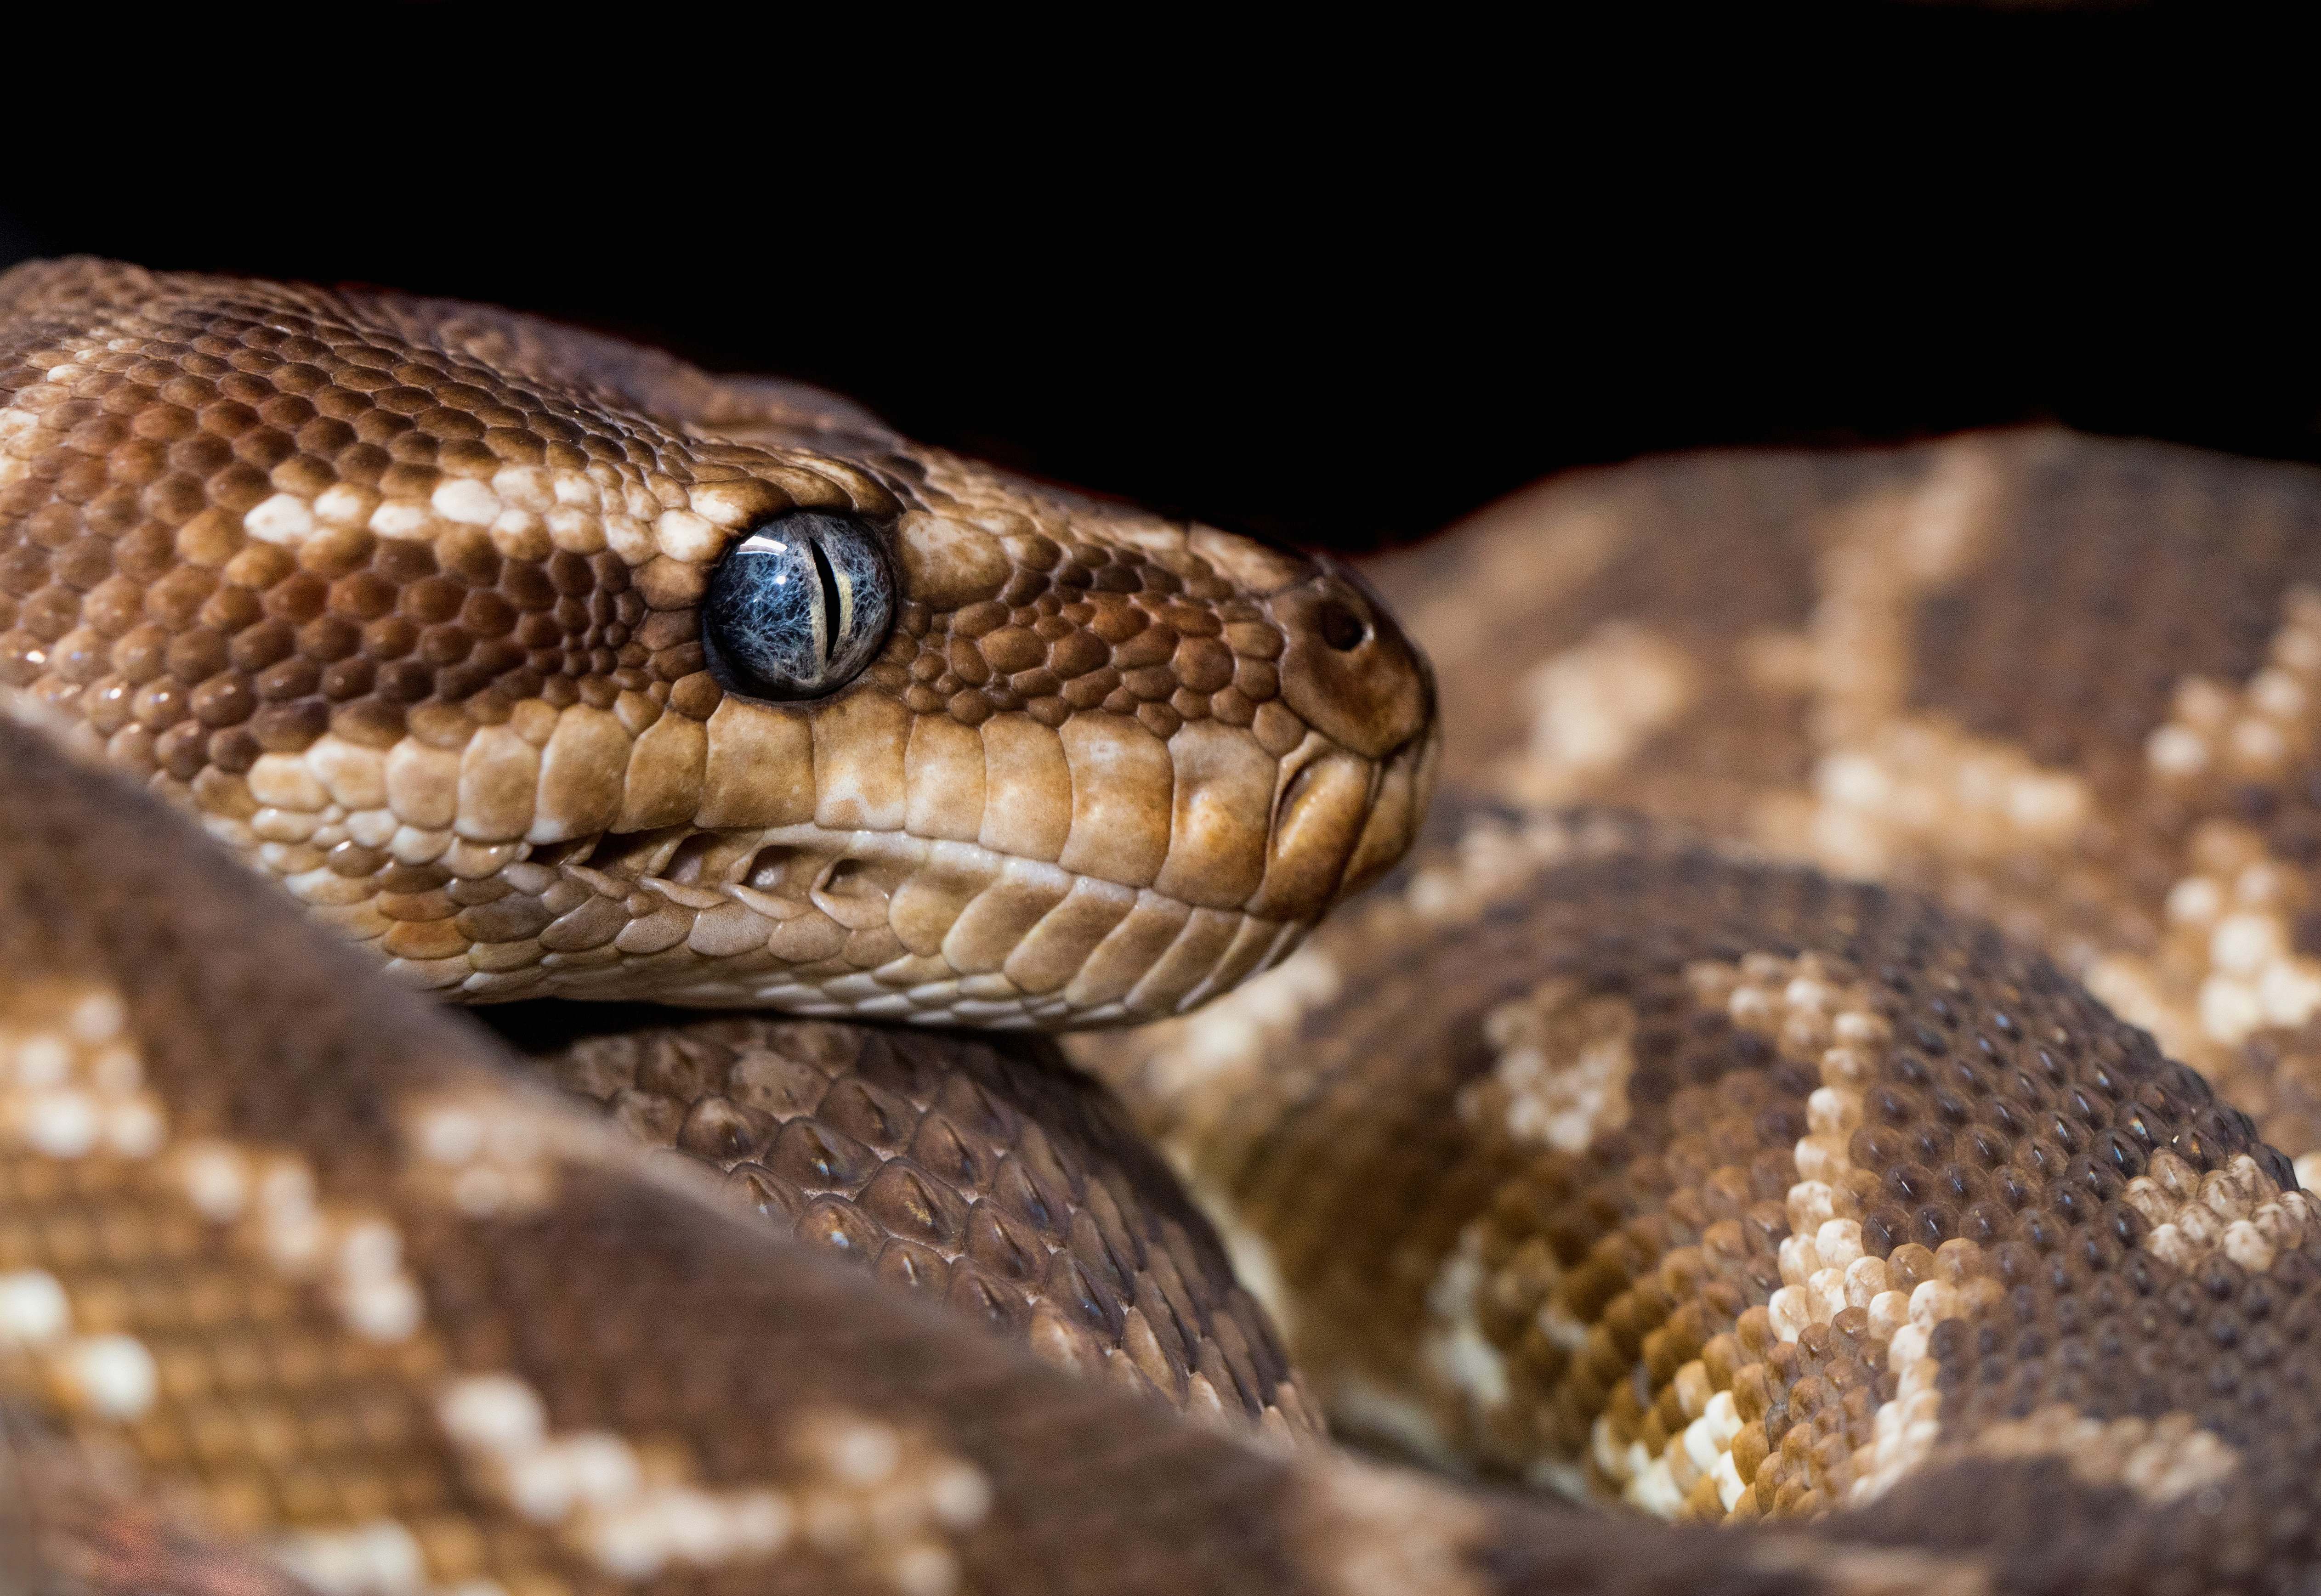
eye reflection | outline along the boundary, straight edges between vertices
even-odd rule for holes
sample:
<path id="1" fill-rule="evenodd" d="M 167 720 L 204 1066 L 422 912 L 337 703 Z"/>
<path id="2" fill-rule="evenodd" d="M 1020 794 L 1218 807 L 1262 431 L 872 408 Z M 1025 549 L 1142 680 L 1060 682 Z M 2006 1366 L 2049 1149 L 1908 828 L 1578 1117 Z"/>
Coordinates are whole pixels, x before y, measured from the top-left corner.
<path id="1" fill-rule="evenodd" d="M 712 576 L 702 611 L 704 648 L 712 674 L 730 691 L 761 699 L 790 701 L 824 696 L 846 685 L 870 661 L 886 636 L 894 612 L 894 582 L 878 532 L 851 517 L 801 510 L 763 524 L 729 548 Z"/>

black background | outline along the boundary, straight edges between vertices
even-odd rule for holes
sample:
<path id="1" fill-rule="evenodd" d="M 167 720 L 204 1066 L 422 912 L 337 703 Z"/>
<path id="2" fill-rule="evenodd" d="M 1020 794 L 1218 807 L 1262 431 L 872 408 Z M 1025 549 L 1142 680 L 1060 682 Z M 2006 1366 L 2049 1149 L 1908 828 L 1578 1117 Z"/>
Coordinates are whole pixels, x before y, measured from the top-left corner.
<path id="1" fill-rule="evenodd" d="M 82 43 L 23 54 L 41 93 L 17 98 L 0 182 L 0 259 L 84 249 L 160 265 L 376 283 L 513 304 L 662 342 L 712 367 L 791 374 L 851 393 L 916 437 L 1218 523 L 1350 549 L 1414 538 L 1552 470 L 1698 445 L 1877 441 L 2038 418 L 2281 458 L 2321 459 L 2311 218 L 2316 144 L 2298 47 L 2214 8 L 2021 12 L 1869 5 L 1727 14 L 1643 13 L 1619 31 L 1543 36 L 1377 35 L 1352 57 L 1329 41 L 1155 41 L 1076 65 L 1039 58 L 1025 41 L 880 38 L 705 35 L 700 16 L 596 41 L 506 16 L 414 5 L 369 12 L 360 36 L 241 20 L 247 37 L 194 34 L 130 67 Z"/>

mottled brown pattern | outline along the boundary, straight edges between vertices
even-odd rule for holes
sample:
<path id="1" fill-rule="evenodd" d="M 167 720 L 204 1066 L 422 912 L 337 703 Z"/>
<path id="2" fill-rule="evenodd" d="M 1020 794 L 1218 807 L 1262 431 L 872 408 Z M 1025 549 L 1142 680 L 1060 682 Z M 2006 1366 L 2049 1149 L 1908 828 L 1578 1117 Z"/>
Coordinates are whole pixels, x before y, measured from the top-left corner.
<path id="1" fill-rule="evenodd" d="M 1661 633 L 1705 659 L 1731 656 L 1753 634 L 1804 627 L 1815 603 L 1814 559 L 1820 521 L 1831 512 L 1910 472 L 1912 464 L 1870 456 L 1699 456 L 1630 470 L 1582 472 L 1520 494 L 1427 544 L 1373 559 L 1367 568 L 1447 683 L 1455 685 L 1457 712 L 1446 718 L 1444 778 L 1472 786 L 1525 741 L 1532 716 L 1522 692 L 1526 671 L 1609 622 L 1627 621 Z M 1670 801 L 1690 811 L 1709 801 L 1683 795 L 1797 779 L 1803 773 L 1794 706 L 1747 692 L 1747 676 L 1727 671 L 1715 680 L 1716 700 L 1653 746 L 1651 765 L 1670 765 Z"/>
<path id="2" fill-rule="evenodd" d="M 1483 810 L 1369 909 L 1322 931 L 1294 966 L 1198 1015 L 1106 1049 L 1107 1070 L 1146 1105 L 1279 1295 L 1295 1350 L 1341 1426 L 1456 1465 L 1617 1493 L 1662 1514 L 1739 1519 L 1823 1514 L 1833 1533 L 2021 1555 L 2095 1585 L 2144 1586 L 2231 1564 L 2235 1579 L 2284 1579 L 2316 1555 L 2311 1338 L 2321 1328 L 2321 1216 L 2244 1116 L 2040 957 L 1917 898 L 1786 867 L 1734 864 L 1647 831 Z M 1573 1152 L 1542 1146 L 1500 1112 L 1488 1015 L 1537 988 L 1545 974 L 1634 1012 L 1628 1119 Z M 1993 1522 L 1949 1506 L 1960 1479 L 2019 1472 L 2036 1514 Z M 1701 1462 L 1639 1492 L 1634 1469 L 1678 1456 L 1703 1418 Z M 1810 1309 L 1807 1294 L 1840 1275 L 1862 1295 Z M 1726 1501 L 1707 1465 L 1723 1452 L 1734 1468 Z M 1304 1001 L 1268 997 L 1305 972 Z"/>
<path id="3" fill-rule="evenodd" d="M 510 1017 L 568 1102 L 497 1075 L 484 1041 L 381 993 L 155 816 L 27 743 L 0 798 L 0 1418 L 1 1570 L 56 1587 L 262 1588 L 280 1569 L 346 1596 L 544 1596 L 620 1590 L 1825 1590 L 2289 1589 L 2321 1564 L 2310 1343 L 2321 1321 L 2321 1211 L 2259 1129 L 2298 1131 L 2321 994 L 2307 793 L 2321 750 L 2321 617 L 2310 477 L 2030 433 L 1834 460 L 1720 458 L 1582 478 L 1496 512 L 1452 546 L 1386 564 L 1471 716 L 1454 766 L 1520 801 L 1644 811 L 1457 809 L 1425 858 L 1270 977 L 1150 1038 L 1089 1048 L 1215 1207 L 1214 1234 L 1100 1092 L 1037 1048 L 796 1020 Z M 65 265 L 0 282 L 0 555 L 9 704 L 177 803 L 408 979 L 478 1001 L 561 991 L 1046 1028 L 1186 1010 L 1289 953 L 1310 921 L 1401 851 L 1432 774 L 1427 670 L 1368 594 L 1335 568 L 1022 484 L 906 444 L 844 404 L 471 306 Z M 696 601 L 731 536 L 797 504 L 878 528 L 903 582 L 897 626 L 857 684 L 803 708 L 746 703 L 705 670 Z M 1347 1429 L 1451 1465 L 1732 1528 L 1635 1528 L 1190 1427 L 1170 1406 L 1289 1436 L 1318 1427 L 1251 1292 L 1271 1306 Z"/>
<path id="4" fill-rule="evenodd" d="M 878 1276 L 1025 1344 L 1047 1361 L 1211 1419 L 1248 1421 L 1279 1440 L 1314 1437 L 1319 1428 L 1265 1314 L 1239 1285 L 1213 1231 L 1106 1093 L 1067 1066 L 1053 1044 L 875 1031 L 836 1023 L 738 1018 L 672 1024 L 669 1013 L 641 1008 L 608 1014 L 551 1005 L 494 1011 L 493 1020 L 565 1086 L 651 1147 L 672 1147 L 719 1170 L 729 1192 L 787 1235 L 869 1267 Z"/>
<path id="5" fill-rule="evenodd" d="M 1326 931 L 1295 964 L 1213 1011 L 1081 1052 L 1126 1088 L 1227 1210 L 1341 1426 L 1461 1464 L 1589 1484 L 1668 1514 L 1828 1511 L 1883 1538 L 1955 1546 L 2043 1542 L 2053 1578 L 2134 1584 L 2221 1555 L 2235 1579 L 2300 1564 L 2311 1509 L 2257 1528 L 2270 1480 L 2295 1478 L 2302 1312 L 2281 1313 L 2315 1263 L 2311 1211 L 2285 1160 L 2176 1156 L 2262 1133 L 2292 1154 L 2315 1151 L 2312 987 L 2315 895 L 2304 787 L 2315 763 L 2315 534 L 2321 488 L 2312 472 L 2035 431 L 1881 454 L 1730 456 L 1586 474 L 1511 500 L 1436 545 L 1376 565 L 1437 661 L 1449 702 L 1447 768 L 1520 799 L 1615 803 L 1687 824 L 1728 848 L 1928 890 L 2042 948 L 2093 985 L 2062 1028 L 2156 1061 L 2150 1039 L 2218 1077 L 2212 1124 L 2145 1147 L 2144 1165 L 2113 1138 L 2166 1105 L 2033 1071 L 1979 1103 L 1896 1011 L 1887 966 L 1864 963 L 1862 901 L 1831 888 L 1792 922 L 1761 866 L 1679 909 L 1632 875 L 1591 893 L 1570 873 L 1596 854 L 1649 868 L 1664 842 L 1603 822 L 1505 817 L 1421 863 L 1406 892 Z M 1509 1066 L 1510 1008 L 1614 1002 L 1626 1029 L 1569 1029 L 1545 1095 L 1566 1133 L 1618 1078 L 1616 1114 L 1581 1154 L 1499 1143 L 1526 1120 L 1543 1066 Z M 1827 1039 L 1839 989 L 1880 994 L 1841 1047 L 1876 1061 L 1882 1084 L 1759 1102 Z M 1985 1445 L 1987 1477 L 2057 1505 L 1996 1524 L 1980 1508 L 1952 1517 L 1946 1448 Z M 1744 1103 L 1654 1075 L 1714 1037 L 1766 1050 Z M 1655 946 L 1741 923 L 1792 926 L 1661 992 Z M 2061 979 L 1991 975 L 1999 943 L 1961 922 L 1911 934 L 1925 948 L 1980 961 L 1993 978 L 2055 1001 Z M 2129 1531 L 2084 1532 L 2078 1497 L 2100 1483 L 2153 1509 Z M 1566 993 L 1553 949 L 1570 939 L 1640 963 Z M 1753 966 L 1777 1010 L 1761 1033 L 1718 1011 Z M 2071 1169 L 2110 1156 L 2089 1203 L 2030 1175 L 2053 1154 Z M 1471 1223 L 1372 1198 L 1431 1177 L 1446 1207 Z M 1727 1246 L 1670 1244 L 1741 1202 Z M 1893 1099 L 1894 1072 L 1927 1071 L 1916 1107 Z M 1616 1034 L 1636 1050 L 1614 1069 L 1586 1049 Z M 1834 962 L 1800 976 L 1798 929 Z M 1767 1206 L 1752 1275 L 1746 1201 Z M 2007 1152 L 1986 1110 L 2023 1117 Z M 1358 1130 L 1357 1102 L 1387 1104 L 1380 1129 Z"/>
<path id="6" fill-rule="evenodd" d="M 408 1525 L 444 1582 L 486 1572 L 518 1591 L 521 1568 L 599 1589 L 569 1552 L 509 1515 L 454 1467 L 429 1409 L 443 1375 L 510 1369 L 533 1383 L 558 1430 L 601 1427 L 688 1448 L 703 1482 L 783 1476 L 798 1426 L 827 1409 L 932 1427 L 977 1460 L 1004 1500 L 1016 1468 L 1078 1474 L 1120 1446 L 1179 1486 L 1144 1495 L 1161 1524 L 1191 1507 L 1170 1456 L 1186 1445 L 1217 1455 L 1203 1474 L 1227 1493 L 1266 1492 L 1281 1466 L 1162 1422 L 1149 1404 L 1110 1401 L 960 1328 L 918 1340 L 937 1321 L 864 1277 L 774 1239 L 684 1183 L 654 1182 L 613 1144 L 582 1133 L 560 1157 L 561 1200 L 551 1212 L 471 1220 L 432 1203 L 399 1176 L 405 1107 L 464 1083 L 501 1096 L 514 1114 L 555 1112 L 483 1075 L 482 1048 L 464 1029 L 375 988 L 350 957 L 316 946 L 252 884 L 191 848 L 159 848 L 158 874 L 140 859 L 141 838 L 174 834 L 142 805 L 105 815 L 106 791 L 10 730 L 5 886 L 7 990 L 44 976 L 106 978 L 123 986 L 149 1080 L 167 1103 L 174 1145 L 196 1136 L 305 1155 L 323 1201 L 384 1211 L 400 1229 L 429 1308 L 419 1335 L 369 1350 L 340 1328 L 327 1294 L 235 1249 L 169 1200 L 167 1159 L 48 1161 L 11 1147 L 0 1210 L 16 1253 L 71 1283 L 77 1327 L 138 1336 L 163 1367 L 160 1404 L 129 1430 L 62 1403 L 84 1440 L 125 1439 L 154 1479 L 194 1485 L 206 1522 L 241 1534 L 391 1517 Z M 1005 1509 L 984 1533 L 1007 1539 L 1024 1524 L 1026 1582 L 1060 1584 L 1140 1558 L 1125 1543 L 1051 1541 Z M 803 1546 L 783 1567 L 750 1569 L 747 1589 L 791 1580 L 821 1590 L 845 1570 Z M 1197 1578 L 1254 1581 L 1267 1556 L 1194 1547 L 1181 1528 L 1169 1563 L 1218 1556 Z M 1087 1446 L 1002 1442 L 1017 1426 L 1092 1425 Z M 871 1387 L 849 1393 L 829 1375 L 857 1357 Z M 1012 1454 L 992 1474 L 974 1431 Z M 949 1338 L 964 1356 L 928 1356 Z M 1068 1392 L 1060 1409 L 1033 1392 Z"/>
<path id="7" fill-rule="evenodd" d="M 2044 948 L 2254 1113 L 2267 1136 L 2297 1156 L 2321 1149 L 2311 1083 L 2321 1065 L 2300 1019 L 2215 1026 L 2202 1012 L 2212 920 L 2171 920 L 2171 889 L 2204 873 L 2231 889 L 2251 865 L 2270 863 L 2280 877 L 2251 906 L 2277 916 L 2285 951 L 2307 956 L 2321 818 L 2307 790 L 2321 768 L 2302 674 L 2273 688 L 2298 588 L 2321 577 L 2321 475 L 2165 447 L 2029 431 L 1861 455 L 1710 455 L 1577 475 L 1515 497 L 1430 546 L 1377 562 L 1371 571 L 1443 672 L 1447 702 L 1484 707 L 1452 718 L 1445 767 L 1453 777 L 1524 796 L 1619 804 L 1698 822 L 1714 834 L 1839 871 L 1921 886 Z M 1651 628 L 1685 653 L 1700 690 L 1622 757 L 1542 791 L 1526 683 L 1613 621 Z M 2007 784 L 2049 775 L 2069 783 L 2052 824 L 2025 827 L 2007 813 Z M 2198 718 L 2211 755 L 2198 770 L 2168 764 L 2154 737 L 2189 712 Z M 1908 791 L 1923 819 L 1863 806 L 1862 762 Z M 1970 760 L 1994 773 L 1995 802 L 1954 784 Z M 1536 603 L 1507 596 L 1525 567 L 1550 578 Z M 1913 542 L 1946 544 L 1952 553 L 1911 575 Z M 1880 567 L 1897 574 L 1890 596 L 1864 589 Z M 2255 692 L 2256 727 L 2235 702 Z"/>
<path id="8" fill-rule="evenodd" d="M 425 1310 L 373 1412 L 344 1423 L 343 1361 L 360 1353 L 329 1292 L 187 1211 L 180 1185 L 162 1177 L 150 1203 L 100 1226 L 68 1196 L 163 1176 L 161 1161 L 99 1154 L 61 1157 L 0 1140 L 0 1221 L 56 1272 L 75 1317 L 101 1312 L 170 1370 L 145 1418 L 113 1417 L 13 1363 L 1 1376 L 0 1483 L 33 1482 L 0 1494 L 1 1564 L 39 1596 L 269 1592 L 332 1534 L 417 1558 L 418 1589 L 453 1588 L 479 1573 L 515 1596 L 560 1591 L 1318 1592 L 1554 1591 L 1651 1593 L 1886 1591 L 1902 1575 L 1964 1593 L 1992 1588 L 2004 1566 L 1980 1554 L 1936 1559 L 1799 1537 L 1635 1537 L 1627 1527 L 1336 1460 L 1316 1448 L 1257 1449 L 1184 1422 L 1156 1403 L 1062 1374 L 736 1213 L 707 1182 L 630 1149 L 497 1066 L 477 1034 L 378 982 L 363 962 L 318 939 L 256 881 L 199 847 L 181 821 L 0 721 L 10 778 L 0 797 L 0 1005 L 58 983 L 114 988 L 173 1138 L 305 1161 L 325 1216 L 357 1211 L 395 1224 Z M 578 1540 L 510 1510 L 493 1472 L 455 1465 L 433 1375 L 522 1378 L 536 1392 L 553 1434 L 631 1442 L 655 1476 L 689 1475 L 696 1491 L 763 1483 L 792 1506 L 780 1546 L 696 1567 L 679 1553 L 651 1575 L 608 1577 Z M 492 1124 L 532 1128 L 553 1188 L 549 1207 L 468 1213 L 430 1177 L 425 1111 L 447 1102 L 491 1111 Z M 906 1565 L 883 1561 L 912 1523 L 845 1509 L 866 1427 L 869 1459 L 944 1455 L 979 1473 L 989 1492 L 982 1514 Z M 252 1338 L 241 1314 L 268 1303 L 285 1315 Z M 143 1249 L 173 1235 L 183 1250 L 167 1261 Z"/>
<path id="9" fill-rule="evenodd" d="M 1333 899 L 1377 876 L 1404 847 L 1427 785 L 1432 699 L 1423 664 L 1347 573 L 1225 533 L 1034 486 L 903 440 L 842 403 L 787 385 L 714 379 L 659 354 L 475 306 L 67 261 L 23 266 L 0 282 L 0 685 L 61 712 L 113 762 L 204 817 L 208 829 L 415 984 L 477 1002 L 569 993 L 991 1024 L 1094 1023 L 1174 1009 L 1280 957 Z M 899 577 L 892 633 L 860 677 L 817 703 L 767 704 L 726 691 L 705 664 L 699 601 L 733 538 L 797 508 L 842 512 L 876 528 Z"/>

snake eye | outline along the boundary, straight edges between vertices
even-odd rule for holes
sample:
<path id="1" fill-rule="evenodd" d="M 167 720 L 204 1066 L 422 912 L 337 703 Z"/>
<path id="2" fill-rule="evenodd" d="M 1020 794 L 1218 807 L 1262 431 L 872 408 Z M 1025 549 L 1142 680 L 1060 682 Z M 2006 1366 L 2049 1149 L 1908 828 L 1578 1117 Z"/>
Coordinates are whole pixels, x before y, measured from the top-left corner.
<path id="1" fill-rule="evenodd" d="M 703 639 L 709 669 L 727 690 L 759 699 L 790 701 L 822 697 L 846 685 L 867 665 L 887 636 L 895 608 L 893 578 L 878 532 L 852 518 L 800 510 L 760 525 L 728 549 L 712 576 L 703 607 Z"/>

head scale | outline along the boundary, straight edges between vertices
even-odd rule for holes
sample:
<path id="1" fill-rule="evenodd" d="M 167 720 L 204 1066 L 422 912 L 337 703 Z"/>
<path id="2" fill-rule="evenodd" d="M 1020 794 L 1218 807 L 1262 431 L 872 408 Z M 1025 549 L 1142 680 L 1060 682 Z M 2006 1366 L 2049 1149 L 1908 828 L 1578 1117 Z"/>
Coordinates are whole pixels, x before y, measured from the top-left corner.
<path id="1" fill-rule="evenodd" d="M 412 982 L 476 1002 L 560 993 L 954 1022 L 1068 1026 L 1179 1010 L 1279 957 L 1333 902 L 1381 873 L 1409 843 L 1432 773 L 1433 694 L 1424 662 L 1350 573 L 1232 535 L 1046 489 L 903 440 L 843 403 L 785 384 L 712 378 L 657 353 L 476 306 L 64 261 L 0 277 L 0 682 L 67 712 L 113 763 L 142 775 Z"/>

